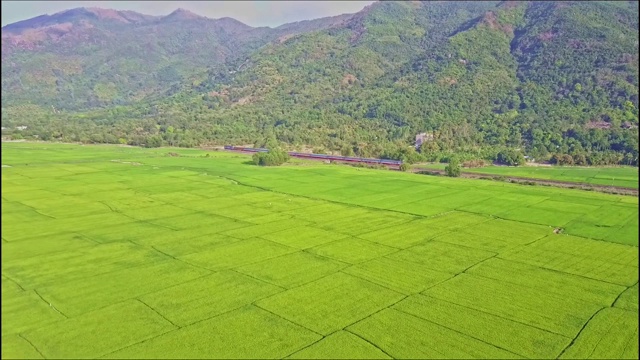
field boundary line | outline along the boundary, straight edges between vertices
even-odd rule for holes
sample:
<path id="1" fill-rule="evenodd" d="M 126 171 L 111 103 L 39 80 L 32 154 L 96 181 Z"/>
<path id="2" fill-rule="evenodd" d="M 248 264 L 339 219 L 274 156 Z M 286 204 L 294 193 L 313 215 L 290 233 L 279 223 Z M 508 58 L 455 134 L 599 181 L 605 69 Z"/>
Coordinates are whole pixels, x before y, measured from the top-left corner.
<path id="1" fill-rule="evenodd" d="M 16 334 L 21 338 L 24 339 L 27 343 L 37 351 L 43 359 L 45 359 L 47 358 L 31 341 L 24 336 L 22 335 L 24 334 L 18 333 L 20 334 Z"/>
<path id="2" fill-rule="evenodd" d="M 152 307 L 140 299 L 139 298 L 135 298 L 135 300 L 136 300 L 144 305 L 148 308 L 153 311 L 165 320 L 178 329 L 182 328 L 183 327 L 179 326 L 169 319 Z"/>
<path id="3" fill-rule="evenodd" d="M 591 357 L 599 345 L 602 341 L 604 337 L 605 336 L 601 337 L 600 337 L 595 345 L 590 352 L 586 359 L 592 359 L 592 357 Z M 610 333 L 610 330 L 614 327 L 615 323 L 616 322 L 612 322 L 608 327 L 606 332 L 604 333 Z M 580 336 L 578 335 L 577 337 L 576 335 L 576 339 Z M 589 324 L 585 324 L 585 328 L 587 325 Z M 594 315 L 592 318 L 595 317 L 595 313 Z M 591 319 L 588 321 L 589 323 Z M 605 309 L 600 309 L 603 310 Z"/>
<path id="4" fill-rule="evenodd" d="M 560 353 L 556 358 L 560 358 L 575 342 L 578 338 L 582 332 L 596 315 L 608 307 L 603 307 L 598 310 L 584 323 L 582 327 L 571 341 Z"/>
<path id="5" fill-rule="evenodd" d="M 211 272 L 212 274 L 216 272 L 210 269 L 205 268 L 198 265 L 193 264 L 166 253 L 156 248 L 152 245 L 148 246 L 157 252 L 158 252 L 170 258 L 180 262 L 186 265 L 195 267 Z M 143 246 L 145 245 L 136 244 L 136 245 L 145 247 Z"/>
<path id="6" fill-rule="evenodd" d="M 384 310 L 388 309 L 409 297 L 411 295 L 406 295 L 398 292 L 394 290 L 393 291 L 403 296 L 401 298 L 385 307 L 373 312 L 365 317 L 343 327 L 341 330 L 346 331 L 360 338 L 378 349 L 391 358 L 395 360 L 395 357 L 389 354 L 377 345 L 372 342 L 353 332 L 347 329 L 347 328 L 352 326 L 367 319 L 376 314 Z M 367 281 L 369 280 L 363 279 Z M 351 274 L 346 274 L 349 275 Z"/>
<path id="7" fill-rule="evenodd" d="M 44 297 L 35 289 L 33 289 L 34 293 L 41 299 L 46 303 L 48 303 L 51 308 L 63 316 L 68 319 L 69 317 L 57 309 L 53 305 L 52 303 L 44 299 Z"/>
<path id="8" fill-rule="evenodd" d="M 19 201 L 17 202 L 24 206 L 29 208 L 36 213 L 43 216 L 53 219 L 57 219 L 56 217 L 46 214 L 45 214 L 41 212 L 35 208 L 26 204 L 25 204 L 22 202 Z"/>
<path id="9" fill-rule="evenodd" d="M 431 216 L 427 216 L 418 214 L 388 209 L 383 209 L 350 203 L 343 202 L 332 200 L 308 196 L 293 194 L 273 189 L 264 188 L 256 185 L 252 185 L 241 182 L 222 175 L 215 175 L 221 178 L 231 181 L 235 181 L 239 185 L 257 189 L 269 192 L 308 199 L 312 200 L 325 202 L 356 208 L 362 208 L 374 211 L 391 212 L 415 216 L 423 218 L 429 218 L 447 213 L 455 210 L 448 211 Z M 194 168 L 188 168 L 192 170 Z"/>
<path id="10" fill-rule="evenodd" d="M 490 257 L 494 257 L 499 253 L 495 251 L 482 249 L 466 245 L 439 240 L 438 238 L 445 235 L 455 232 L 454 231 L 449 232 L 437 235 L 432 238 L 425 239 L 422 243 L 418 243 L 401 250 L 406 250 L 422 245 L 426 243 L 435 242 L 439 242 L 439 243 L 451 245 L 468 249 L 482 251 L 495 254 Z M 500 239 L 495 239 L 498 240 Z"/>
<path id="11" fill-rule="evenodd" d="M 14 283 L 23 291 L 27 291 L 24 287 L 15 280 L 10 277 L 5 273 L 3 273 L 2 276 L 3 276 L 7 279 Z"/>
<path id="12" fill-rule="evenodd" d="M 483 343 L 505 351 L 512 354 L 520 356 L 526 359 L 526 356 L 512 351 L 504 348 L 500 346 L 493 344 L 479 338 L 470 335 L 442 324 L 436 322 L 410 313 L 405 312 L 400 309 L 393 308 L 393 310 L 398 311 L 405 314 L 421 320 L 429 322 L 438 326 L 440 326 L 457 333 L 463 336 L 474 339 Z"/>
<path id="13" fill-rule="evenodd" d="M 617 301 L 619 300 L 623 293 L 624 293 L 630 289 L 632 287 L 638 285 L 639 282 L 637 280 L 636 283 L 630 286 L 627 286 L 626 289 L 619 293 L 617 297 L 614 300 L 610 306 L 610 307 L 614 307 Z"/>
<path id="14" fill-rule="evenodd" d="M 251 278 L 260 282 L 268 284 L 279 288 L 282 289 L 280 292 L 270 295 L 264 298 L 266 298 L 272 296 L 273 296 L 286 291 L 290 289 L 284 287 L 267 281 L 254 276 L 250 274 L 247 274 L 241 271 L 236 270 L 236 268 L 230 268 L 226 271 L 231 271 L 242 276 L 245 276 Z M 264 261 L 270 260 L 275 258 L 271 258 Z M 265 299 L 261 298 L 260 300 Z"/>
<path id="15" fill-rule="evenodd" d="M 322 337 L 316 341 L 304 346 L 301 348 L 290 353 L 285 356 L 281 357 L 281 359 L 286 359 L 293 355 L 310 347 L 325 339 L 327 337 L 341 330 L 339 330 L 332 332 L 332 333 Z"/>
<path id="16" fill-rule="evenodd" d="M 428 294 L 422 292 L 418 294 L 420 295 L 430 297 L 435 299 L 453 304 L 465 308 L 475 311 L 483 313 L 503 319 L 517 323 L 543 331 L 552 334 L 563 337 L 567 339 L 571 339 L 571 337 L 563 334 L 557 333 L 553 331 L 547 329 L 541 328 L 535 325 L 529 324 L 516 319 L 510 318 L 508 317 L 472 307 L 455 302 L 448 299 L 444 299 Z"/>
<path id="17" fill-rule="evenodd" d="M 345 329 L 342 330 L 345 331 L 361 339 L 374 347 L 379 350 L 390 358 L 392 359 L 396 359 L 397 358 L 393 356 L 383 349 L 379 347 L 379 346 L 365 338 L 356 333 L 349 330 L 345 328 Z M 444 358 L 444 354 L 442 354 L 443 356 Z"/>
<path id="18" fill-rule="evenodd" d="M 373 242 L 369 240 L 363 239 L 357 236 L 348 236 L 350 237 L 335 240 L 315 246 L 310 248 L 302 249 L 301 251 L 312 255 L 347 264 L 348 266 L 340 270 L 342 270 L 354 266 L 361 264 L 390 255 L 394 254 L 400 251 L 405 250 L 382 244 Z M 374 245 L 378 245 L 388 247 L 391 249 L 395 250 L 394 252 L 369 259 L 356 263 L 349 263 L 345 261 L 333 258 L 325 255 L 317 254 L 307 251 L 308 250 L 318 247 L 330 244 L 347 239 L 349 238 L 355 238 L 359 240 L 367 242 Z"/>
<path id="19" fill-rule="evenodd" d="M 281 319 L 296 325 L 322 337 L 323 338 L 326 336 L 314 330 L 310 329 L 305 326 L 293 321 L 286 318 L 263 307 L 256 304 L 256 302 L 261 300 L 257 300 L 251 303 L 250 304 L 250 305 L 256 307 L 273 315 L 276 316 Z"/>
<path id="20" fill-rule="evenodd" d="M 563 232 L 563 234 L 581 238 L 584 239 L 602 242 L 609 244 L 613 244 L 632 247 L 637 249 L 638 246 L 609 241 L 603 239 L 591 238 L 567 232 Z M 559 227 L 564 229 L 565 224 L 560 226 L 556 226 L 552 225 L 544 224 L 512 219 L 504 218 L 497 215 L 491 215 L 491 216 L 501 220 L 510 221 L 528 224 L 553 227 L 554 228 Z M 480 213 L 475 213 L 463 210 L 455 210 L 457 211 L 466 212 L 474 214 L 478 214 Z M 578 219 L 577 217 L 576 219 L 570 221 L 566 224 Z M 528 208 L 527 206 L 522 209 Z M 579 214 L 582 216 L 585 214 Z"/>
<path id="21" fill-rule="evenodd" d="M 392 289 L 384 285 L 377 283 L 373 281 L 354 274 L 346 273 L 348 272 L 343 272 L 344 269 L 342 269 L 337 272 L 340 272 L 344 274 L 367 282 L 381 287 L 398 294 L 406 297 L 411 295 L 412 294 L 408 295 L 403 293 L 397 290 Z M 355 267 L 355 265 L 345 268 L 346 269 L 351 267 Z M 367 262 L 362 262 L 365 263 Z"/>
<path id="22" fill-rule="evenodd" d="M 108 355 L 112 354 L 119 351 L 141 344 L 154 339 L 162 336 L 172 332 L 180 330 L 182 328 L 175 328 L 177 329 L 172 329 L 156 335 L 146 339 L 125 346 L 108 352 L 108 353 L 104 354 L 99 358 L 101 359 L 108 359 Z M 130 300 L 132 299 L 127 299 Z"/>
<path id="23" fill-rule="evenodd" d="M 494 255 L 490 257 L 484 259 L 478 262 L 471 265 L 459 272 L 454 274 L 450 277 L 430 286 L 418 293 L 421 294 L 424 292 L 441 284 L 451 280 L 463 273 L 467 274 L 466 271 L 482 263 L 498 256 L 499 255 L 498 253 L 494 253 Z"/>
<path id="24" fill-rule="evenodd" d="M 622 355 L 623 357 L 629 345 L 631 343 L 638 339 L 637 334 L 638 336 L 638 327 L 636 327 L 636 329 L 625 345 L 622 352 Z"/>

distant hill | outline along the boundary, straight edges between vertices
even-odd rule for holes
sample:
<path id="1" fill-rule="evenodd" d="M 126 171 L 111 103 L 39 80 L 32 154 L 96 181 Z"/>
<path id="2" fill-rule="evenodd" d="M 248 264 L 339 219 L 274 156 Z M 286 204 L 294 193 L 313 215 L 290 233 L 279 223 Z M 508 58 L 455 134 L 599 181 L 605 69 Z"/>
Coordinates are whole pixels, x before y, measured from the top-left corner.
<path id="1" fill-rule="evenodd" d="M 164 17 L 149 16 L 130 11 L 121 11 L 93 8 L 77 8 L 51 15 L 45 15 L 2 27 L 2 104 L 31 103 L 63 109 L 75 110 L 125 104 L 170 94 L 177 84 L 189 81 L 192 74 L 209 69 L 230 69 L 242 58 L 258 48 L 281 37 L 324 28 L 345 17 L 330 18 L 285 25 L 276 29 L 251 27 L 231 18 L 209 19 L 180 8 Z"/>
<path id="2" fill-rule="evenodd" d="M 2 30 L 2 94 L 3 126 L 30 122 L 32 131 L 20 134 L 79 141 L 191 146 L 203 143 L 241 143 L 307 145 L 366 156 L 437 159 L 456 153 L 461 156 L 491 158 L 503 148 L 519 149 L 537 158 L 548 158 L 554 153 L 571 155 L 577 163 L 638 163 L 638 2 L 402 2 L 380 1 L 352 14 L 288 24 L 275 28 L 253 28 L 232 19 L 208 19 L 181 9 L 163 18 L 103 9 L 74 9 L 5 26 Z M 416 155 L 410 148 L 416 133 L 429 132 L 435 136 Z"/>

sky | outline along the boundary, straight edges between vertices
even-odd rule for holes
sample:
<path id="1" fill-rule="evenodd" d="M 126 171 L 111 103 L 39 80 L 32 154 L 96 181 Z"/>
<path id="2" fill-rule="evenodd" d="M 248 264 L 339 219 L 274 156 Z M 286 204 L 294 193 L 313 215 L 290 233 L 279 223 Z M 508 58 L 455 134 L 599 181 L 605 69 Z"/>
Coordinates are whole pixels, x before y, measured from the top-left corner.
<path id="1" fill-rule="evenodd" d="M 166 15 L 180 7 L 196 14 L 214 19 L 225 17 L 231 17 L 253 27 L 266 26 L 275 27 L 286 23 L 356 12 L 375 1 L 6 1 L 2 0 L 1 9 L 2 26 L 19 21 L 45 14 L 50 14 L 78 7 L 95 7 L 119 10 L 130 10 L 149 15 Z"/>

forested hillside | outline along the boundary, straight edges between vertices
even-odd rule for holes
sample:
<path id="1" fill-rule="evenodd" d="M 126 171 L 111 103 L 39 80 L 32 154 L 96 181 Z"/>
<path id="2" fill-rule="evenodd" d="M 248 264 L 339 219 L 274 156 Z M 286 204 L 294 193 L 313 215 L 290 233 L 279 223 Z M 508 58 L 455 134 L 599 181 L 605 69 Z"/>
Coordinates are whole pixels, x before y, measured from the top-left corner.
<path id="1" fill-rule="evenodd" d="M 252 28 L 231 19 L 211 20 L 181 10 L 162 18 L 133 13 L 94 9 L 79 9 L 5 26 L 2 37 L 2 132 L 18 138 L 35 136 L 47 140 L 120 143 L 149 146 L 242 143 L 272 146 L 279 143 L 292 147 L 306 146 L 349 154 L 420 160 L 446 159 L 454 153 L 464 158 L 495 158 L 498 152 L 509 147 L 542 160 L 559 153 L 565 161 L 580 164 L 638 164 L 638 2 L 393 2 L 377 2 L 354 14 L 284 25 L 277 28 Z M 416 152 L 412 146 L 417 132 L 434 136 Z"/>

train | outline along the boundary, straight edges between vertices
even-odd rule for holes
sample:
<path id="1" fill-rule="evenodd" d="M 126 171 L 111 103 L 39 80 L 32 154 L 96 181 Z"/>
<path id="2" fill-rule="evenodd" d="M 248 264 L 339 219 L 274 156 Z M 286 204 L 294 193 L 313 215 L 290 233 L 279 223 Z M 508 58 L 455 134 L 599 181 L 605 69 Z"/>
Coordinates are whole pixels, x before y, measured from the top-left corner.
<path id="1" fill-rule="evenodd" d="M 302 158 L 336 161 L 352 163 L 375 164 L 389 166 L 400 166 L 403 162 L 398 160 L 380 159 L 370 158 L 350 157 L 333 155 L 317 154 L 294 152 L 287 152 L 291 157 Z M 234 146 L 227 145 L 223 147 L 226 150 L 250 152 L 268 152 L 268 149 L 264 148 L 254 148 Z"/>

